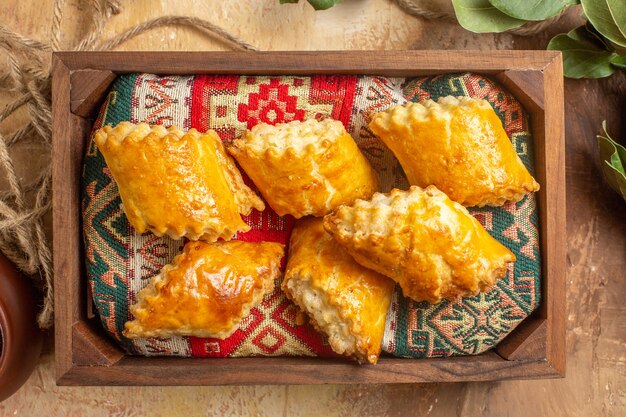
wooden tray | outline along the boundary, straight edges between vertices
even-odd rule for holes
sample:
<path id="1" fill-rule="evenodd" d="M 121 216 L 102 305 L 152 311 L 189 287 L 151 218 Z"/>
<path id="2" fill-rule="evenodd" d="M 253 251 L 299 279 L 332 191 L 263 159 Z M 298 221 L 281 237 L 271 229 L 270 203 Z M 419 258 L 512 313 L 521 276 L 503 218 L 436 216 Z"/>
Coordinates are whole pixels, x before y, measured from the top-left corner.
<path id="1" fill-rule="evenodd" d="M 546 51 L 354 51 L 350 52 L 272 52 L 252 53 L 218 52 L 59 52 L 53 54 L 53 242 L 55 301 L 55 353 L 58 385 L 208 385 L 243 384 L 403 383 L 563 377 L 565 368 L 565 232 L 565 178 L 562 62 L 560 52 Z M 118 73 L 143 72 L 162 74 L 247 74 L 270 75 L 327 74 L 363 74 L 405 77 L 466 71 L 492 74 L 520 100 L 530 114 L 535 151 L 536 178 L 542 187 L 538 195 L 542 259 L 542 301 L 538 310 L 525 320 L 493 350 L 480 355 L 431 359 L 406 359 L 381 357 L 377 366 L 359 366 L 347 360 L 308 358 L 235 358 L 223 359 L 134 357 L 126 355 L 102 330 L 99 320 L 91 315 L 83 258 L 80 199 L 80 181 L 86 141 L 98 106 Z"/>

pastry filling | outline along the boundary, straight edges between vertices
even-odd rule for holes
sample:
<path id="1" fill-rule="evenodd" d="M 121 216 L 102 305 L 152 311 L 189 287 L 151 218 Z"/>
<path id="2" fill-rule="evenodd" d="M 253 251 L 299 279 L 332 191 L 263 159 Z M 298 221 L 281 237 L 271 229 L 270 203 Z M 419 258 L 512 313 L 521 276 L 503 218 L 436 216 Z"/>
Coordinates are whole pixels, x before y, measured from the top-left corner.
<path id="1" fill-rule="evenodd" d="M 350 355 L 355 352 L 357 342 L 356 337 L 351 334 L 348 323 L 340 317 L 336 308 L 327 305 L 324 301 L 324 295 L 321 290 L 310 287 L 308 281 L 297 279 L 292 279 L 287 282 L 287 288 L 292 297 L 301 308 L 307 312 L 313 323 L 317 328 L 328 336 L 331 347 L 336 353 Z"/>

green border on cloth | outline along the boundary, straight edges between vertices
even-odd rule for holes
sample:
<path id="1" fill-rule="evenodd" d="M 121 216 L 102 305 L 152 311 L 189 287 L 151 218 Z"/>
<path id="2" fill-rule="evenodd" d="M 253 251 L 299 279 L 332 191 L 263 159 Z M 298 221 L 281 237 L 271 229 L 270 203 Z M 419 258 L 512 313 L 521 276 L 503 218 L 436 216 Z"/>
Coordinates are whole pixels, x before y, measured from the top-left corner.
<path id="1" fill-rule="evenodd" d="M 120 296 L 129 294 L 128 277 L 115 274 L 112 278 L 112 285 L 104 285 L 103 277 L 112 271 L 119 272 L 117 268 L 113 268 L 107 262 L 112 258 L 123 259 L 128 266 L 129 250 L 118 237 L 129 233 L 126 222 L 110 217 L 117 212 L 122 200 L 118 196 L 114 200 L 98 202 L 102 205 L 99 212 L 95 214 L 90 225 L 99 236 L 107 236 L 107 247 L 98 247 L 108 259 L 104 259 L 98 252 L 90 249 L 94 243 L 89 241 L 87 233 L 83 233 L 84 244 L 88 253 L 93 253 L 93 256 L 85 256 L 86 270 L 96 309 L 105 329 L 107 328 L 106 320 L 114 320 L 116 333 L 110 333 L 127 351 L 134 351 L 134 346 L 128 339 L 117 337 L 123 330 L 128 314 L 128 303 L 126 297 Z M 133 88 L 138 74 L 122 75 L 114 82 L 109 93 L 102 106 L 99 117 L 94 124 L 93 131 L 108 124 L 114 126 L 123 121 L 131 120 L 132 105 L 131 101 Z M 104 158 L 90 136 L 87 152 L 85 156 L 82 183 L 82 195 L 83 221 L 85 221 L 85 214 L 92 202 L 105 187 L 117 185 L 104 172 L 108 170 Z"/>

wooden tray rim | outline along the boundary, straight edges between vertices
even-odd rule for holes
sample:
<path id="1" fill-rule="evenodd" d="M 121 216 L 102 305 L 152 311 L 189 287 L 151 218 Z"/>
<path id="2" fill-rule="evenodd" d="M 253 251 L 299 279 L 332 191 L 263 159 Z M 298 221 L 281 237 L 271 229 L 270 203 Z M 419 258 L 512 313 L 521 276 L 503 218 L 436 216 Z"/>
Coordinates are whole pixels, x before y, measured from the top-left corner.
<path id="1" fill-rule="evenodd" d="M 560 53 L 552 51 L 294 51 L 290 52 L 55 52 L 53 57 L 53 246 L 56 314 L 55 319 L 55 353 L 58 385 L 186 385 L 431 382 L 563 377 L 565 366 L 565 188 L 562 61 Z M 461 71 L 493 74 L 522 101 L 531 115 L 534 140 L 542 142 L 536 147 L 537 177 L 543 180 L 539 197 L 542 237 L 543 300 L 538 312 L 525 320 L 502 344 L 503 348 L 475 356 L 429 359 L 381 358 L 377 366 L 358 366 L 345 361 L 303 358 L 266 358 L 214 359 L 148 358 L 128 356 L 94 328 L 94 320 L 86 317 L 82 257 L 82 238 L 80 224 L 80 178 L 83 143 L 75 138 L 83 138 L 90 130 L 89 116 L 117 73 L 140 72 L 163 74 L 209 73 L 274 75 L 283 74 L 370 74 L 389 76 L 413 76 Z"/>

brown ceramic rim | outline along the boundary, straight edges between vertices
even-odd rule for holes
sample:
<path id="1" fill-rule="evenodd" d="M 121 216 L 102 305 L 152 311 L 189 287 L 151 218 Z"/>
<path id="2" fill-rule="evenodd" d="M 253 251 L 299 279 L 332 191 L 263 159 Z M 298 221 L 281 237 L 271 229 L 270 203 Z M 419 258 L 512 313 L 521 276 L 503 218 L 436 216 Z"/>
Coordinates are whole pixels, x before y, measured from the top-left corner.
<path id="1" fill-rule="evenodd" d="M 2 324 L 3 320 L 4 319 L 0 318 L 0 363 L 1 365 L 3 360 L 5 347 L 4 338 L 5 340 L 4 335 L 3 326 Z"/>
<path id="2" fill-rule="evenodd" d="M 19 389 L 28 378 L 36 365 L 41 351 L 43 338 L 41 330 L 37 326 L 36 320 L 37 304 L 34 290 L 27 278 L 19 273 L 13 264 L 0 254 L 0 331 L 2 338 L 2 348 L 0 354 L 0 401 L 6 399 Z"/>
<path id="3" fill-rule="evenodd" d="M 8 338 L 10 341 L 10 337 L 5 337 L 5 329 L 7 326 L 7 319 L 5 313 L 5 307 L 2 298 L 0 298 L 0 378 L 2 378 L 2 370 L 5 366 L 4 361 L 6 355 L 5 353 L 10 346 L 7 342 Z"/>

